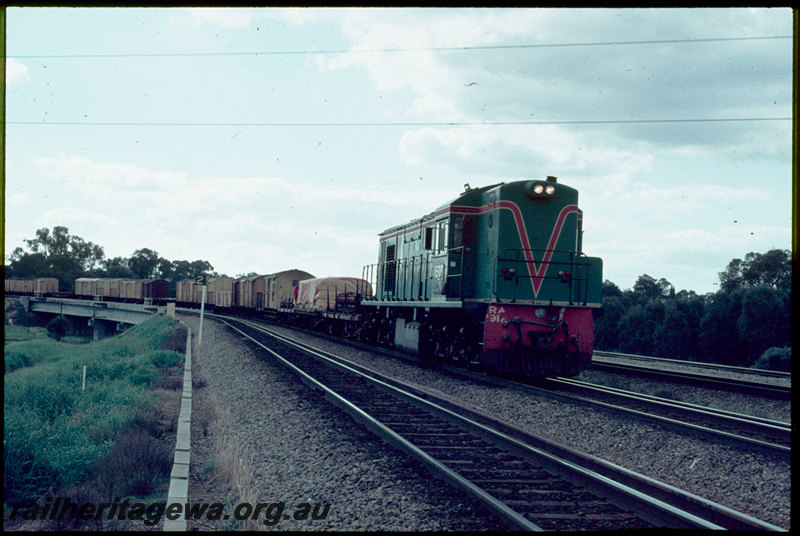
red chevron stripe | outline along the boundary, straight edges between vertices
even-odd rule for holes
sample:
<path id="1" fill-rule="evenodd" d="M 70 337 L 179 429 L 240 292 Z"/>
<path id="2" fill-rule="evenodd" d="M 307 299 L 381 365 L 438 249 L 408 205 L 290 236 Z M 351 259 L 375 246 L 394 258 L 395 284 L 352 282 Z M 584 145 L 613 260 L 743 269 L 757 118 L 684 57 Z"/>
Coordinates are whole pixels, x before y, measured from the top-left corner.
<path id="1" fill-rule="evenodd" d="M 506 209 L 512 213 L 525 257 L 528 271 L 531 281 L 534 298 L 538 297 L 538 293 L 540 289 L 555 247 L 562 231 L 567 216 L 572 213 L 581 214 L 577 206 L 573 204 L 564 206 L 560 212 L 551 233 L 546 250 L 541 262 L 537 267 L 530 245 L 529 237 L 520 207 L 512 201 L 500 201 L 479 207 L 451 206 L 451 212 L 458 214 L 480 214 L 497 209 Z M 531 274 L 531 267 L 535 270 Z"/>

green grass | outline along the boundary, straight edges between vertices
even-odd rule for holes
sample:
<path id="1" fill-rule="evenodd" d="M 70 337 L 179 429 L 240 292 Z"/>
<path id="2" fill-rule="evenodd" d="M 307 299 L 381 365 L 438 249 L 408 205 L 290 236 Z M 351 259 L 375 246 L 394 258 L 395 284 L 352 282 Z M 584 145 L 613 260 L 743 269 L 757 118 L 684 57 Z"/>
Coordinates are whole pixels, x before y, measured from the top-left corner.
<path id="1" fill-rule="evenodd" d="M 167 317 L 154 317 L 119 336 L 88 344 L 75 345 L 38 338 L 5 346 L 6 371 L 4 378 L 4 439 L 5 501 L 10 504 L 26 500 L 37 500 L 46 493 L 70 488 L 102 476 L 103 467 L 109 467 L 110 453 L 116 458 L 124 451 L 141 462 L 154 452 L 151 435 L 130 432 L 148 427 L 140 425 L 144 414 L 157 419 L 157 411 L 143 411 L 155 402 L 155 394 L 150 390 L 171 368 L 182 364 L 186 333 L 174 320 Z M 144 491 L 140 475 L 128 475 L 117 472 L 112 478 L 118 486 L 117 491 L 124 491 L 126 478 L 139 482 L 133 487 L 137 493 Z M 161 469 L 165 453 L 158 452 L 158 459 L 147 462 Z M 81 390 L 83 366 L 87 368 L 85 392 Z M 118 460 L 113 467 L 138 467 L 137 463 L 126 464 Z"/>
<path id="2" fill-rule="evenodd" d="M 15 342 L 47 338 L 47 333 L 45 328 L 39 327 L 30 327 L 11 325 L 4 325 L 4 334 L 5 344 L 7 345 Z"/>

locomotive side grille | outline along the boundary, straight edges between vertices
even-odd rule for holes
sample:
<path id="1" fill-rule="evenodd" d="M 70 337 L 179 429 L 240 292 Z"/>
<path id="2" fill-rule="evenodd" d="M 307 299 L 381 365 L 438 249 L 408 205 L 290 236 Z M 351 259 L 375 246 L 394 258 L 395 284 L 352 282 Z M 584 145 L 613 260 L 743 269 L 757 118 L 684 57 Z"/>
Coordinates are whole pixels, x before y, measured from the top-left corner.
<path id="1" fill-rule="evenodd" d="M 396 255 L 396 245 L 386 245 L 385 269 L 386 269 L 384 281 L 384 291 L 388 293 L 394 293 L 397 273 L 397 266 L 395 261 Z"/>

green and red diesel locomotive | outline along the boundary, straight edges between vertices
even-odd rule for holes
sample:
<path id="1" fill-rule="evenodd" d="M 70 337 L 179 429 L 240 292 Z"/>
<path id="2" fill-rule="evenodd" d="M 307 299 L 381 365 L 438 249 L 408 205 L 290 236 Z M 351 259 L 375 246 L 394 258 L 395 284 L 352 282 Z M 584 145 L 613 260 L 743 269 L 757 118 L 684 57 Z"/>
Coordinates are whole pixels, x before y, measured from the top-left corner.
<path id="1" fill-rule="evenodd" d="M 528 180 L 467 189 L 457 198 L 418 220 L 385 230 L 380 236 L 379 263 L 365 268 L 364 278 L 374 282 L 374 299 L 362 301 L 361 306 L 373 309 L 368 337 L 429 357 L 449 362 L 480 365 L 496 371 L 534 376 L 575 375 L 589 365 L 592 356 L 594 319 L 601 311 L 602 260 L 582 254 L 582 213 L 578 206 L 578 191 L 548 176 L 546 180 Z"/>

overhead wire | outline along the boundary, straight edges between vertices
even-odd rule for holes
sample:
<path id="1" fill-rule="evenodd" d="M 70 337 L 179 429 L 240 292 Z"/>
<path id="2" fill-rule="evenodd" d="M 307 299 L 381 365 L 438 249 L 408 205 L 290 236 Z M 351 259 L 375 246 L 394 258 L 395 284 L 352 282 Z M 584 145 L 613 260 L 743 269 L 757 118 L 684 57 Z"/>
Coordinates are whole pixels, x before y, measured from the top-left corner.
<path id="1" fill-rule="evenodd" d="M 526 125 L 566 125 L 641 124 L 690 123 L 747 122 L 790 121 L 791 117 L 744 117 L 740 118 L 705 118 L 597 120 L 507 121 L 463 122 L 334 122 L 327 123 L 299 122 L 290 123 L 284 122 L 256 122 L 248 123 L 226 122 L 213 123 L 205 122 L 82 122 L 60 121 L 7 121 L 6 125 L 90 126 L 115 126 L 190 127 L 428 127 L 467 126 L 503 126 Z"/>
<path id="2" fill-rule="evenodd" d="M 792 35 L 782 35 L 778 36 L 767 36 L 700 38 L 596 42 L 548 43 L 513 45 L 485 45 L 441 47 L 390 48 L 378 49 L 352 49 L 264 51 L 216 52 L 132 53 L 116 53 L 102 54 L 98 53 L 78 54 L 23 54 L 7 55 L 8 58 L 18 59 L 22 58 L 33 59 L 103 58 L 167 57 L 218 56 L 242 56 L 251 55 L 255 56 L 284 55 L 337 54 L 362 53 L 381 53 L 443 51 L 500 50 L 571 47 L 604 46 L 648 45 L 659 44 L 679 44 L 763 40 L 792 39 Z"/>
<path id="3" fill-rule="evenodd" d="M 378 126 L 393 127 L 492 126 L 523 125 L 659 124 L 673 123 L 790 121 L 792 117 L 744 117 L 740 118 L 635 119 L 617 120 L 571 120 L 528 121 L 444 122 L 398 122 L 378 123 L 370 122 L 294 123 L 272 122 L 239 123 L 231 122 L 210 123 L 206 122 L 94 122 L 52 121 L 6 121 L 6 125 L 103 126 L 231 127 L 374 127 Z M 763 40 L 792 39 L 791 35 L 782 36 L 752 36 L 625 41 L 555 43 L 512 45 L 483 45 L 452 47 L 428 47 L 406 48 L 272 51 L 229 52 L 94 54 L 10 55 L 6 58 L 22 59 L 119 58 L 154 57 L 171 57 L 291 55 L 412 52 L 437 51 L 498 50 L 566 47 L 644 45 L 663 44 L 679 44 Z"/>

